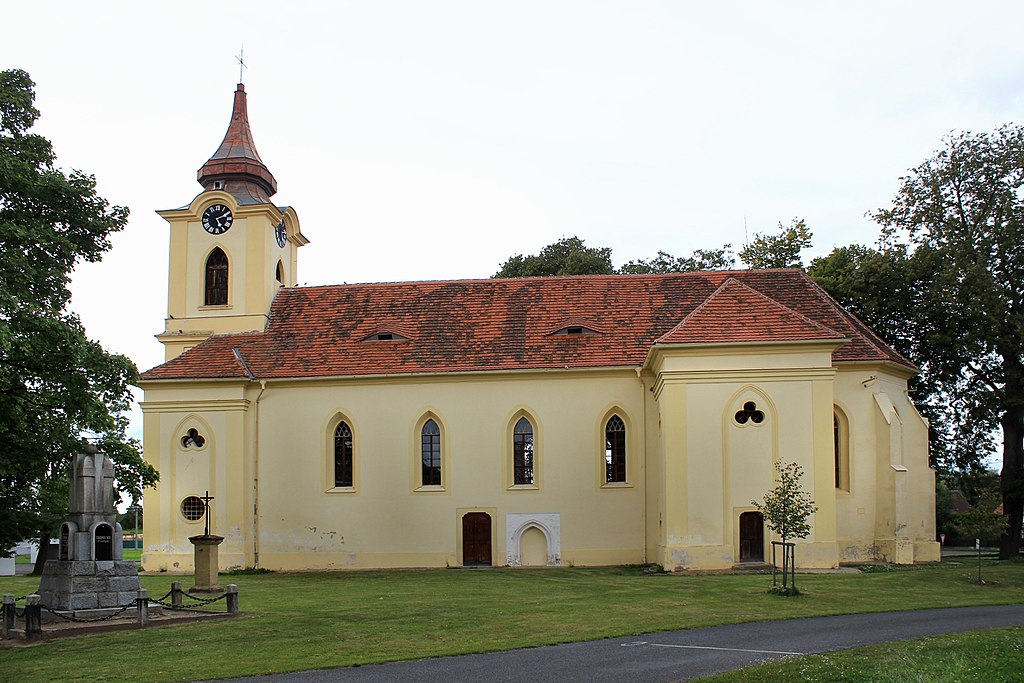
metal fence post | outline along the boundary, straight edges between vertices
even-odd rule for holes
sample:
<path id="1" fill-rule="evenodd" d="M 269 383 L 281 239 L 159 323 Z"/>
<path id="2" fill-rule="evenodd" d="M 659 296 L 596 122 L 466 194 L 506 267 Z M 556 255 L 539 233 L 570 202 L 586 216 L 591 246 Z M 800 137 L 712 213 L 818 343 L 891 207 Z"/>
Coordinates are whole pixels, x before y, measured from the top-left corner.
<path id="1" fill-rule="evenodd" d="M 226 588 L 226 593 L 227 613 L 235 615 L 239 614 L 238 587 L 234 584 L 228 584 Z"/>
<path id="2" fill-rule="evenodd" d="M 16 605 L 15 595 L 11 594 L 3 594 L 3 616 L 2 637 L 8 638 L 15 627 Z"/>
<path id="3" fill-rule="evenodd" d="M 176 610 L 182 608 L 182 585 L 181 581 L 173 581 L 171 589 L 171 607 Z"/>
<path id="4" fill-rule="evenodd" d="M 41 598 L 38 594 L 31 594 L 26 597 L 25 616 L 25 629 L 26 639 L 31 640 L 37 640 L 42 638 L 41 606 L 40 602 Z"/>
<path id="5" fill-rule="evenodd" d="M 146 626 L 148 622 L 148 592 L 146 588 L 141 588 L 138 590 L 136 602 L 138 613 L 138 622 L 140 626 Z"/>

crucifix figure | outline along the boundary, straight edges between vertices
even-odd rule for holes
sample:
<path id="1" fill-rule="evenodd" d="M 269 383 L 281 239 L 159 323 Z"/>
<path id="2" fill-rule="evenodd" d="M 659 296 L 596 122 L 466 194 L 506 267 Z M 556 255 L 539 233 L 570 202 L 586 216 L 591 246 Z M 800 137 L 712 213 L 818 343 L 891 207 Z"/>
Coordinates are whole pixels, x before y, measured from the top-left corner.
<path id="1" fill-rule="evenodd" d="M 215 498 L 210 496 L 208 489 L 204 496 L 199 498 L 204 501 L 205 530 L 204 535 L 210 536 L 210 520 L 209 516 L 210 508 L 209 502 Z"/>
<path id="2" fill-rule="evenodd" d="M 239 79 L 239 83 L 243 83 L 243 70 L 247 66 L 244 62 L 244 44 L 240 50 L 240 54 L 236 56 L 236 60 L 240 63 Z"/>

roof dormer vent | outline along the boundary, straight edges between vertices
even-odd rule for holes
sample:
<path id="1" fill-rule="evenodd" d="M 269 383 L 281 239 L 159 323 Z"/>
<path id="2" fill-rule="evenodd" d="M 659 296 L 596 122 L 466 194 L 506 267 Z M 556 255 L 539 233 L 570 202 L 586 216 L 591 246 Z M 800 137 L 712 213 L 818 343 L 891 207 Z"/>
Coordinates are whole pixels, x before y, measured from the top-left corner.
<path id="1" fill-rule="evenodd" d="M 409 337 L 393 331 L 387 330 L 381 330 L 364 338 L 362 341 L 366 342 L 379 341 L 408 341 Z"/>

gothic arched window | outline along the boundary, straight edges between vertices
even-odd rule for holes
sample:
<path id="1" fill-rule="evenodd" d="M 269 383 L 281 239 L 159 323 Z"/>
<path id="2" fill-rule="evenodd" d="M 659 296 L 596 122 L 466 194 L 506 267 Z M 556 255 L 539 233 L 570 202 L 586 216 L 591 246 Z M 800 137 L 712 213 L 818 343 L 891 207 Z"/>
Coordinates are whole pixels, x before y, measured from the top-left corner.
<path id="1" fill-rule="evenodd" d="M 441 470 L 441 434 L 438 424 L 432 419 L 428 419 L 421 429 L 422 476 L 421 481 L 422 486 L 438 486 L 442 485 Z"/>
<path id="2" fill-rule="evenodd" d="M 606 424 L 605 431 L 605 447 L 606 483 L 621 482 L 626 482 L 626 434 L 624 422 L 618 415 L 613 415 Z"/>
<path id="3" fill-rule="evenodd" d="M 534 485 L 534 437 L 532 424 L 523 416 L 517 422 L 513 431 L 513 485 Z"/>
<path id="4" fill-rule="evenodd" d="M 211 306 L 228 305 L 228 260 L 224 252 L 219 248 L 215 248 L 206 261 L 205 272 L 205 288 L 204 305 Z"/>
<path id="5" fill-rule="evenodd" d="M 338 424 L 334 434 L 334 450 L 335 464 L 334 469 L 335 487 L 353 487 L 353 442 L 352 431 L 347 422 L 343 421 Z"/>

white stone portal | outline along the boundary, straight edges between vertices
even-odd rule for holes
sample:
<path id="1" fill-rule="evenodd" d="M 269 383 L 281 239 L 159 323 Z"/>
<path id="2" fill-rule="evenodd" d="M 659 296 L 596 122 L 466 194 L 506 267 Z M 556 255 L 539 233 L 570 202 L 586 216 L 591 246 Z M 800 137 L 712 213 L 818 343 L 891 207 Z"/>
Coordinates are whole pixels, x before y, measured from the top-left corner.
<path id="1" fill-rule="evenodd" d="M 555 513 L 509 513 L 506 517 L 506 565 L 511 566 L 560 566 L 560 513 Z M 543 545 L 538 535 L 543 534 Z"/>

